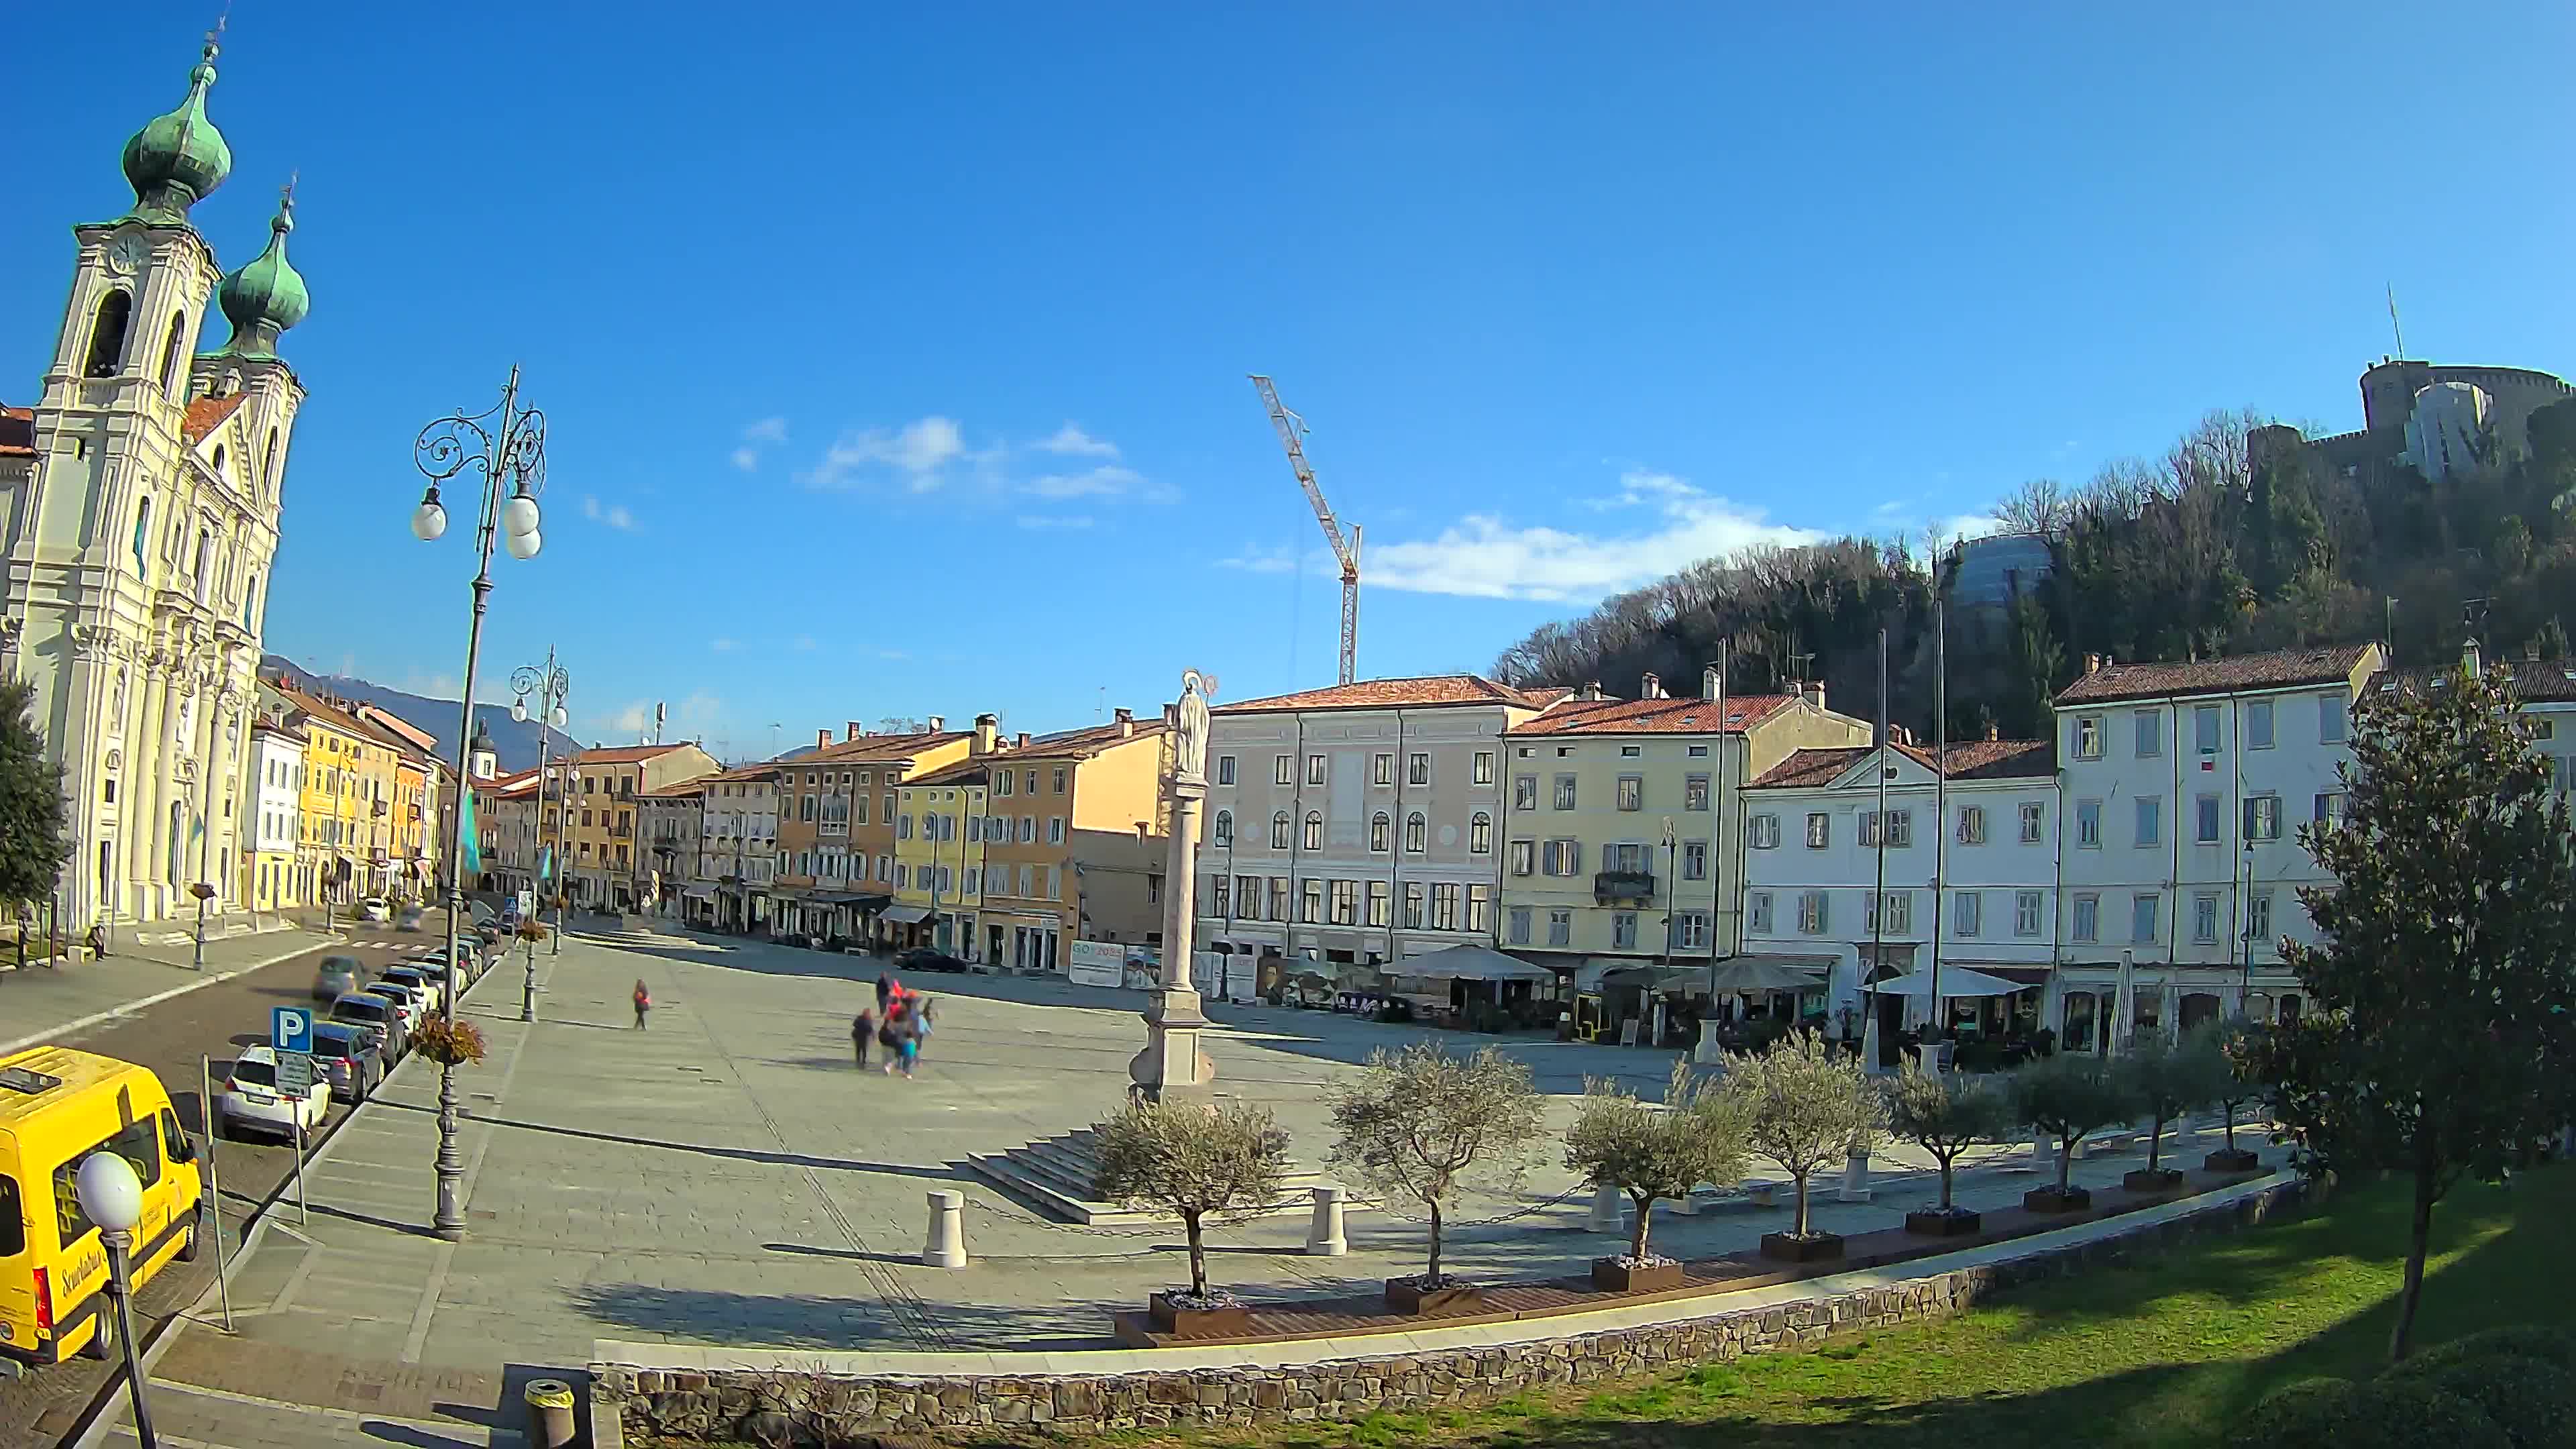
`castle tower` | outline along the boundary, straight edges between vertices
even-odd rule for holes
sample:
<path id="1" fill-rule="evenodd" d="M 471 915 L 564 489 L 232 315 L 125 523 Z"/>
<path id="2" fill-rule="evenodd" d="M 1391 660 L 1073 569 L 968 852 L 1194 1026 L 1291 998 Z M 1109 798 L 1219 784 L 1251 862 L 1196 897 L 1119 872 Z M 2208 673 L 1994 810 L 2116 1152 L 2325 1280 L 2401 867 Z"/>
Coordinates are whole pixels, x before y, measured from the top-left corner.
<path id="1" fill-rule="evenodd" d="M 63 770 L 76 855 L 63 874 L 63 902 L 75 920 L 152 921 L 194 914 L 193 882 L 214 887 L 213 910 L 229 906 L 250 810 L 244 777 L 268 572 L 276 550 L 284 452 L 304 392 L 275 345 L 310 305 L 284 250 L 292 213 L 282 204 L 266 253 L 227 279 L 189 212 L 230 174 L 231 152 L 206 112 L 219 49 L 210 37 L 178 108 L 149 122 L 126 143 L 121 162 L 135 205 L 116 220 L 73 227 L 78 249 L 62 325 L 31 416 L 32 458 L 0 461 L 0 670 L 34 683 L 36 721 Z M 234 335 L 220 352 L 196 356 L 201 327 L 217 290 Z"/>

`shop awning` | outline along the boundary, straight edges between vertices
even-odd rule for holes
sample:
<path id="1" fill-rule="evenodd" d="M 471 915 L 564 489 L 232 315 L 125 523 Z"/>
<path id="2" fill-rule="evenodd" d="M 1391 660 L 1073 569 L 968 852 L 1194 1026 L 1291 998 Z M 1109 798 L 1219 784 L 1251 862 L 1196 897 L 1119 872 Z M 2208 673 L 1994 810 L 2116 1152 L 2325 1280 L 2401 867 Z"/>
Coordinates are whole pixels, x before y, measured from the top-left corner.
<path id="1" fill-rule="evenodd" d="M 1715 994 L 1813 990 L 1822 984 L 1819 977 L 1830 968 L 1833 958 L 1771 955 L 1741 955 L 1717 962 L 1708 980 L 1708 988 Z"/>
<path id="2" fill-rule="evenodd" d="M 1650 991 L 1690 991 L 1705 986 L 1707 970 L 1703 967 L 1661 966 L 1612 958 L 1593 958 L 1587 965 L 1607 965 L 1597 980 L 1604 986 L 1640 987 Z"/>
<path id="3" fill-rule="evenodd" d="M 1940 973 L 1938 990 L 1942 999 L 2003 996 L 2027 989 L 2023 984 L 1964 967 L 1944 966 Z M 1873 983 L 1867 989 L 1876 993 L 1918 998 L 1927 996 L 1935 989 L 1928 969 L 1918 971 Z"/>
<path id="4" fill-rule="evenodd" d="M 933 912 L 927 907 L 905 905 L 891 907 L 882 913 L 881 919 L 898 924 L 910 924 L 919 923 L 930 918 Z"/>
<path id="5" fill-rule="evenodd" d="M 715 893 L 713 887 L 693 884 L 683 888 L 683 893 L 687 898 L 702 900 L 712 900 Z"/>
<path id="6" fill-rule="evenodd" d="M 1510 980 L 1555 980 L 1555 971 L 1480 945 L 1462 944 L 1410 957 L 1382 970 L 1394 975 L 1495 981 Z"/>

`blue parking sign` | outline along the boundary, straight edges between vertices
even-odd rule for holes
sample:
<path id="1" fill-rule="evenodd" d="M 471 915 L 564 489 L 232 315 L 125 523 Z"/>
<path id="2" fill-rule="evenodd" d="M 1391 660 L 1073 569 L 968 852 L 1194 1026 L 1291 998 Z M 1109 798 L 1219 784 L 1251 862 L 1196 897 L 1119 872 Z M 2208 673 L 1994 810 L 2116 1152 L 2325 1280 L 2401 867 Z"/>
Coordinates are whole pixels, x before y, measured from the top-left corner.
<path id="1" fill-rule="evenodd" d="M 312 1049 L 312 1012 L 302 1007 L 281 1006 L 272 1009 L 272 1047 L 280 1053 L 310 1053 Z"/>

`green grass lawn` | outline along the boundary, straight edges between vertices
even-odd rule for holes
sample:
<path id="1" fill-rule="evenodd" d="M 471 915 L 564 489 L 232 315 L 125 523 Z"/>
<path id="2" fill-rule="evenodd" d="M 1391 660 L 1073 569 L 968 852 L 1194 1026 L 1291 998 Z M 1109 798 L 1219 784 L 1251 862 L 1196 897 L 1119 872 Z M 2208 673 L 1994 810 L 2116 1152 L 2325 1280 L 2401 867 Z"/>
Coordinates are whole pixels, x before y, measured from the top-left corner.
<path id="1" fill-rule="evenodd" d="M 2400 1184 L 2347 1189 L 2321 1211 L 2121 1266 L 2027 1286 L 2005 1301 L 1941 1324 L 1858 1335 L 1811 1354 L 1763 1355 L 1600 1389 L 1527 1395 L 1486 1409 L 1438 1414 L 1382 1414 L 1345 1424 L 1293 1424 L 1256 1435 L 1118 1433 L 1108 1441 L 1317 1449 L 1434 1444 L 1499 1449 L 1581 1449 L 1663 1445 L 2014 1449 L 2075 1444 L 2166 1449 L 2214 1445 L 2233 1416 L 2279 1384 L 2316 1374 L 2365 1376 L 2381 1365 L 2401 1278 L 2406 1199 Z M 2415 1341 L 2420 1347 L 2498 1323 L 2576 1323 L 2575 1169 L 2559 1165 L 2520 1178 L 2508 1189 L 2463 1184 L 2439 1210 Z"/>

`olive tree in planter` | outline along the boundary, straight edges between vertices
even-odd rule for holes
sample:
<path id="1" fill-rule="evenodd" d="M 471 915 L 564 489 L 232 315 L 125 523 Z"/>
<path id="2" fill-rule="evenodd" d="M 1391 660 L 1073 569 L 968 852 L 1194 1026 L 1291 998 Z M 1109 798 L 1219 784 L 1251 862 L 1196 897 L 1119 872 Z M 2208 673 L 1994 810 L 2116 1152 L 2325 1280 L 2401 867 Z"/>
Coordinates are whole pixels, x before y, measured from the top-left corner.
<path id="1" fill-rule="evenodd" d="M 2216 1100 L 2226 1068 L 2213 1037 L 2206 1030 L 2196 1029 L 2170 1041 L 2160 1036 L 2140 1043 L 2118 1065 L 2138 1108 L 2151 1122 L 2147 1166 L 2124 1175 L 2122 1187 L 2134 1192 L 2167 1192 L 2182 1184 L 2183 1172 L 2161 1166 L 2161 1145 L 2166 1127 L 2186 1114 Z"/>
<path id="2" fill-rule="evenodd" d="M 1401 1312 L 1430 1314 L 1474 1311 L 1482 1305 L 1477 1290 L 1442 1271 L 1444 1213 L 1468 1187 L 1504 1188 L 1516 1182 L 1529 1163 L 1531 1143 L 1543 1125 L 1544 1111 L 1528 1067 L 1489 1045 L 1463 1057 L 1425 1040 L 1394 1050 L 1377 1049 L 1358 1078 L 1344 1080 L 1331 1091 L 1331 1116 L 1338 1133 L 1331 1160 L 1384 1198 L 1421 1202 L 1429 1214 L 1429 1263 L 1425 1273 L 1385 1281 L 1388 1306 Z"/>
<path id="3" fill-rule="evenodd" d="M 1268 1110 L 1236 1101 L 1213 1105 L 1184 1101 L 1133 1101 L 1094 1130 L 1097 1159 L 1094 1193 L 1102 1201 L 1166 1211 L 1181 1219 L 1186 1237 L 1191 1281 L 1188 1291 L 1153 1294 L 1149 1305 L 1154 1324 L 1166 1332 L 1240 1333 L 1249 1329 L 1249 1309 L 1232 1294 L 1208 1287 L 1203 1233 L 1208 1218 L 1266 1208 L 1278 1200 L 1287 1165 L 1288 1139 Z"/>
<path id="4" fill-rule="evenodd" d="M 2221 1059 L 2215 1101 L 2222 1111 L 2225 1146 L 2205 1156 L 2202 1169 L 2212 1173 L 2233 1174 L 2253 1171 L 2262 1164 L 2258 1154 L 2238 1147 L 2234 1136 L 2235 1116 L 2240 1105 L 2259 1099 L 2264 1093 L 2254 1060 L 2261 1050 L 2255 1038 L 2261 1029 L 2238 1017 L 2212 1026 L 2213 1044 Z"/>
<path id="5" fill-rule="evenodd" d="M 1953 1205 L 1954 1169 L 1959 1158 L 1973 1146 L 2006 1140 L 2016 1125 L 2011 1103 L 1998 1085 L 1985 1078 L 1966 1078 L 1922 1069 L 1919 1062 L 1909 1060 L 1887 1088 L 1886 1106 L 1890 1134 L 1924 1148 L 1939 1164 L 1940 1197 L 1937 1207 L 1908 1212 L 1905 1222 L 1907 1232 L 1952 1237 L 1978 1232 L 1982 1215 Z"/>
<path id="6" fill-rule="evenodd" d="M 1628 1252 L 1624 1257 L 1595 1259 L 1591 1268 L 1594 1286 L 1611 1292 L 1649 1292 L 1681 1287 L 1682 1264 L 1650 1251 L 1651 1210 L 1656 1201 L 1684 1198 L 1701 1182 L 1732 1183 L 1741 1177 L 1745 1161 L 1748 1124 L 1729 1097 L 1695 1078 L 1686 1059 L 1674 1063 L 1663 1104 L 1645 1103 L 1612 1082 L 1590 1079 L 1565 1143 L 1565 1163 L 1591 1187 L 1613 1187 L 1630 1199 L 1635 1215 Z"/>
<path id="7" fill-rule="evenodd" d="M 2083 1053 L 2062 1053 L 2027 1064 L 2008 1075 L 2014 1115 L 2022 1122 L 2058 1140 L 2056 1184 L 2036 1189 L 2024 1195 L 2024 1208 L 2045 1214 L 2089 1209 L 2090 1192 L 2069 1183 L 2074 1147 L 2093 1132 L 2136 1115 L 2137 1099 L 2123 1075 L 2104 1059 Z"/>
<path id="8" fill-rule="evenodd" d="M 1766 1256 L 1800 1262 L 1841 1257 L 1842 1237 L 1810 1227 L 1811 1180 L 1817 1172 L 1871 1146 L 1884 1129 L 1882 1099 L 1865 1074 L 1862 1063 L 1834 1051 L 1816 1031 L 1799 1031 L 1776 1041 L 1759 1054 L 1728 1054 L 1722 1090 L 1748 1124 L 1750 1150 L 1790 1175 L 1796 1192 L 1793 1226 L 1790 1232 L 1764 1234 L 1761 1249 Z"/>

